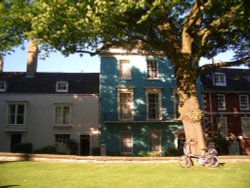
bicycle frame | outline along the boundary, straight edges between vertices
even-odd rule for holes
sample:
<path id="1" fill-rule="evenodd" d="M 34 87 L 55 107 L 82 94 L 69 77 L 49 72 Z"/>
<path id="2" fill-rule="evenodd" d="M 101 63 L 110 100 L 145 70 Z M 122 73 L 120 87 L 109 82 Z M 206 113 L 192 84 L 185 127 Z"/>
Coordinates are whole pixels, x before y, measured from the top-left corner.
<path id="1" fill-rule="evenodd" d="M 193 166 L 193 163 L 192 158 L 196 158 L 198 160 L 199 164 L 203 166 L 207 165 L 210 167 L 217 167 L 219 164 L 219 160 L 217 156 L 217 151 L 214 149 L 202 149 L 204 150 L 204 154 L 203 155 L 193 154 L 191 152 L 190 145 L 189 141 L 188 143 L 187 141 L 183 147 L 183 149 L 184 155 L 180 157 L 179 164 L 183 167 L 187 168 Z"/>

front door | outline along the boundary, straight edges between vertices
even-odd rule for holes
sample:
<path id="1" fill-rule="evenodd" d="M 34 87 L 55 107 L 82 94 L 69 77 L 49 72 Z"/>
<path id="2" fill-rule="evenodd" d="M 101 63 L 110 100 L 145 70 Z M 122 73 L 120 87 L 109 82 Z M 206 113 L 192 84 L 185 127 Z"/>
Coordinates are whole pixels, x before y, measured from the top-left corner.
<path id="1" fill-rule="evenodd" d="M 81 135 L 80 138 L 80 153 L 82 156 L 86 156 L 90 155 L 90 135 Z"/>
<path id="2" fill-rule="evenodd" d="M 16 144 L 20 144 L 22 139 L 22 134 L 16 133 L 12 134 L 11 135 L 11 146 L 10 144 L 11 149 L 10 147 L 11 153 L 13 150 L 13 148 Z"/>

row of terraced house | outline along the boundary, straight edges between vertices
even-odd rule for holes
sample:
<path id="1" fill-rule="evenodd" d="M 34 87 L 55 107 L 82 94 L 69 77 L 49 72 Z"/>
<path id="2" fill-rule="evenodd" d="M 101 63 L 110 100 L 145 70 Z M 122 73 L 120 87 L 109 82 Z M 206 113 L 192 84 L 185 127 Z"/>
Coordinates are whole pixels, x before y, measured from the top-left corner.
<path id="1" fill-rule="evenodd" d="M 182 122 L 178 118 L 178 99 L 176 93 L 176 85 L 173 68 L 170 61 L 165 58 L 159 58 L 148 55 L 141 55 L 134 51 L 112 48 L 100 54 L 100 73 L 48 73 L 36 72 L 36 63 L 27 65 L 27 72 L 0 72 L 0 152 L 10 152 L 16 144 L 25 143 L 32 143 L 33 151 L 48 146 L 56 146 L 58 153 L 68 153 L 66 143 L 70 140 L 75 140 L 78 144 L 77 155 L 92 155 L 101 150 L 101 155 L 138 155 L 143 152 L 158 152 L 163 154 L 169 149 L 180 149 L 185 139 Z M 223 137 L 232 141 L 226 153 L 233 154 L 249 154 L 250 122 L 250 69 L 240 69 L 217 68 L 203 73 L 197 83 L 197 88 L 200 95 L 200 103 L 205 115 L 203 123 L 204 133 L 208 141 L 218 132 Z"/>

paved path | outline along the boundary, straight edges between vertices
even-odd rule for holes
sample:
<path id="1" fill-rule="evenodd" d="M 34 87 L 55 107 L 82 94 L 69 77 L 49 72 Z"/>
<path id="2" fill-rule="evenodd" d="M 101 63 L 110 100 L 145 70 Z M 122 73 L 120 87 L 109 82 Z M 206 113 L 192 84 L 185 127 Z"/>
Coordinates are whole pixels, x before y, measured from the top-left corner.
<path id="1" fill-rule="evenodd" d="M 10 153 L 0 152 L 0 161 L 37 161 L 58 162 L 66 162 L 87 163 L 174 163 L 178 162 L 179 157 L 131 157 L 119 156 L 115 157 L 105 156 L 87 156 L 65 155 L 58 155 L 36 154 L 28 154 L 14 153 Z M 232 162 L 250 162 L 250 156 L 241 155 L 237 156 L 231 156 L 219 156 L 220 161 L 221 163 Z"/>

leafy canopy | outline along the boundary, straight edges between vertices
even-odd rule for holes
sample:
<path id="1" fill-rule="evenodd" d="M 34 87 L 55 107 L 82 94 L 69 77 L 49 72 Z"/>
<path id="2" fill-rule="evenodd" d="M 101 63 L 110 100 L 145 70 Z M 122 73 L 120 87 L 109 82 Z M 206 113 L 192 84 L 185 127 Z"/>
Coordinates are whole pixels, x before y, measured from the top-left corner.
<path id="1" fill-rule="evenodd" d="M 0 39 L 1 43 L 0 48 L 0 57 L 4 56 L 5 55 L 11 51 L 13 51 L 13 47 L 17 46 L 23 43 L 26 38 L 27 40 L 27 37 L 26 32 L 31 30 L 31 26 L 30 21 L 31 19 L 34 15 L 30 2 L 26 0 L 4 0 L 0 2 Z"/>
<path id="2" fill-rule="evenodd" d="M 236 52 L 238 58 L 245 58 L 249 56 L 249 40 L 250 36 L 249 27 L 249 6 L 246 0 L 230 0 L 226 1 L 210 0 L 129 0 L 116 0 L 112 1 L 102 0 L 33 0 L 34 1 L 23 0 L 17 1 L 11 0 L 5 1 L 0 5 L 1 16 L 0 36 L 5 40 L 5 47 L 0 49 L 1 52 L 5 51 L 18 44 L 25 38 L 36 38 L 46 50 L 56 49 L 67 55 L 78 52 L 94 54 L 99 53 L 100 49 L 114 45 L 123 46 L 128 48 L 138 44 L 146 51 L 162 51 L 174 62 L 178 61 L 177 57 L 188 53 L 196 63 L 202 57 L 210 58 L 221 52 L 232 49 Z"/>

